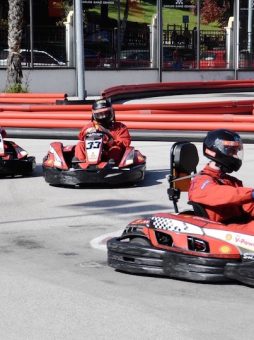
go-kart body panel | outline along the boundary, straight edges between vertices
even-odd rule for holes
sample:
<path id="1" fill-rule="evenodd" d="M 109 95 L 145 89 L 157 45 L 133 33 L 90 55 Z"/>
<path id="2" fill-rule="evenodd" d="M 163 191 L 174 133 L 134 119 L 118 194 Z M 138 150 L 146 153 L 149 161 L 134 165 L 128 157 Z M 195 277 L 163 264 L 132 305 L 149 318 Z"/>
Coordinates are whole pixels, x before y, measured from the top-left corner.
<path id="1" fill-rule="evenodd" d="M 34 156 L 28 156 L 28 153 L 22 148 L 14 142 L 10 141 L 3 140 L 2 135 L 0 138 L 0 176 L 30 175 L 36 166 L 36 161 Z"/>
<path id="2" fill-rule="evenodd" d="M 94 158 L 90 155 L 91 161 L 79 162 L 73 161 L 75 146 L 63 147 L 62 143 L 58 142 L 51 143 L 49 151 L 43 162 L 43 170 L 45 181 L 53 185 L 73 185 L 98 184 L 118 185 L 128 183 L 135 183 L 143 180 L 146 167 L 146 157 L 132 147 L 126 148 L 126 150 L 119 165 L 112 164 L 106 161 L 100 160 L 101 152 L 97 153 Z M 95 164 L 94 160 L 97 156 L 98 163 Z"/>
<path id="3" fill-rule="evenodd" d="M 236 224 L 226 225 L 219 223 L 212 222 L 207 219 L 187 214 L 162 213 L 157 214 L 145 219 L 136 220 L 130 223 L 125 229 L 122 236 L 110 239 L 107 244 L 108 250 L 108 264 L 115 269 L 126 272 L 136 274 L 140 274 L 161 275 L 169 277 L 193 281 L 220 282 L 232 280 L 236 280 L 254 286 L 254 232 L 249 229 L 247 224 L 245 230 Z M 131 242 L 138 237 L 147 240 L 147 245 L 142 245 Z"/>

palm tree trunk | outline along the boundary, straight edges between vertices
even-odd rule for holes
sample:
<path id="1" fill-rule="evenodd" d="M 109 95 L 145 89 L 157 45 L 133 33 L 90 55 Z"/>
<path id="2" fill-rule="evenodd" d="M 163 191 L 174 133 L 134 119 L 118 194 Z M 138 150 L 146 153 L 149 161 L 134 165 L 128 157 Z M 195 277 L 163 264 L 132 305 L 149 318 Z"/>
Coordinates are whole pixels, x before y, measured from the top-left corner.
<path id="1" fill-rule="evenodd" d="M 120 46 L 122 47 L 124 36 L 126 30 L 127 20 L 128 22 L 129 8 L 129 0 L 126 0 L 125 5 L 123 20 L 121 21 L 120 30 L 121 34 L 120 35 Z"/>
<path id="2" fill-rule="evenodd" d="M 21 89 L 23 75 L 22 72 L 21 60 L 20 51 L 22 35 L 23 20 L 24 0 L 8 0 L 9 5 L 8 20 L 8 41 L 9 53 L 7 63 L 7 83 L 6 87 L 7 89 L 13 86 L 19 85 Z"/>

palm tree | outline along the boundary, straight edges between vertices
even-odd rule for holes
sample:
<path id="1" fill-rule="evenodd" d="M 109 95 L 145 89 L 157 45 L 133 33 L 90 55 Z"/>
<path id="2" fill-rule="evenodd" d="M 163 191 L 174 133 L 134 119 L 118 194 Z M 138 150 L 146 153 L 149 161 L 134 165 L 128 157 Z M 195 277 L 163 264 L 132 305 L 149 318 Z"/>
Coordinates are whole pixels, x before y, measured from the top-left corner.
<path id="1" fill-rule="evenodd" d="M 7 91 L 20 92 L 22 91 L 22 80 L 23 76 L 22 71 L 20 51 L 22 35 L 23 18 L 24 4 L 24 0 L 8 0 L 9 7 L 8 16 L 8 43 L 9 53 L 7 63 L 7 80 L 6 89 Z"/>

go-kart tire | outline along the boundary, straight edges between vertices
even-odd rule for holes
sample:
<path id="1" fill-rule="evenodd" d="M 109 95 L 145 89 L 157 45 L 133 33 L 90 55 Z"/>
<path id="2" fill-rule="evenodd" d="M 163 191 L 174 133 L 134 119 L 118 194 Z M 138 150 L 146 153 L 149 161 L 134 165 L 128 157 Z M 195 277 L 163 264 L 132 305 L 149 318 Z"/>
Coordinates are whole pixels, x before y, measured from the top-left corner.
<path id="1" fill-rule="evenodd" d="M 225 266 L 225 276 L 231 279 L 245 284 L 252 287 L 254 286 L 254 261 L 247 261 L 239 264 L 229 263 Z"/>
<path id="2" fill-rule="evenodd" d="M 34 156 L 29 156 L 27 159 L 27 169 L 25 169 L 22 173 L 23 176 L 30 176 L 33 172 L 36 166 L 36 161 Z"/>
<path id="3" fill-rule="evenodd" d="M 149 240 L 144 237 L 134 237 L 127 242 L 118 238 L 114 238 L 108 241 L 108 265 L 120 271 L 135 274 L 144 274 L 166 276 L 172 278 L 200 282 L 225 282 L 232 281 L 230 277 L 225 276 L 224 270 L 227 263 L 239 263 L 238 261 L 234 260 L 206 257 L 159 249 L 154 247 L 150 244 Z"/>
<path id="4" fill-rule="evenodd" d="M 130 243 L 144 246 L 149 246 L 150 248 L 151 244 L 146 238 L 142 237 L 135 237 L 131 239 L 130 242 Z"/>
<path id="5" fill-rule="evenodd" d="M 172 252 L 166 252 L 164 260 L 164 272 L 166 276 L 179 279 L 198 282 L 227 282 L 232 280 L 230 278 L 225 276 L 224 271 L 225 267 L 229 260 L 227 259 L 223 259 L 204 257 L 180 253 Z"/>
<path id="6" fill-rule="evenodd" d="M 107 243 L 108 253 L 108 265 L 113 268 L 119 271 L 134 274 L 162 275 L 163 275 L 163 258 L 162 258 L 164 251 L 153 248 L 150 243 L 146 238 L 142 237 L 134 237 L 128 242 L 123 242 L 118 238 L 114 238 L 110 239 Z"/>

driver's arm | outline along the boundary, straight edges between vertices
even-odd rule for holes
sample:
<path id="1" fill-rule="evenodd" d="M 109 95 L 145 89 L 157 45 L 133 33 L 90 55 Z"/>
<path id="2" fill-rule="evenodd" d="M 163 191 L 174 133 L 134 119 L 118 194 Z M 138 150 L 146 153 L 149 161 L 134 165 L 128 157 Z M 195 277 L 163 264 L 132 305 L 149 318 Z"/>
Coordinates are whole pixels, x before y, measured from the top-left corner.
<path id="1" fill-rule="evenodd" d="M 247 203 L 253 202 L 253 198 L 252 193 L 254 189 L 240 186 L 229 185 L 220 184 L 210 176 L 196 176 L 192 181 L 191 186 L 189 192 L 189 199 L 192 201 L 209 206 L 218 206 L 241 205 Z"/>
<path id="2" fill-rule="evenodd" d="M 114 144 L 121 147 L 128 147 L 131 143 L 131 137 L 129 133 L 128 129 L 124 124 L 120 123 L 119 122 L 119 126 L 117 129 L 115 134 L 114 132 L 114 139 L 115 143 Z"/>
<path id="3" fill-rule="evenodd" d="M 82 128 L 78 135 L 78 139 L 82 141 L 84 141 L 84 139 L 88 131 L 87 130 L 91 128 L 93 128 L 93 124 L 92 122 L 88 124 Z"/>

